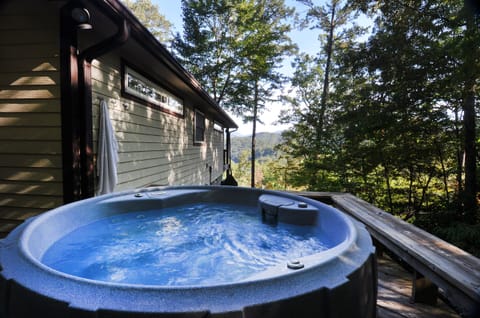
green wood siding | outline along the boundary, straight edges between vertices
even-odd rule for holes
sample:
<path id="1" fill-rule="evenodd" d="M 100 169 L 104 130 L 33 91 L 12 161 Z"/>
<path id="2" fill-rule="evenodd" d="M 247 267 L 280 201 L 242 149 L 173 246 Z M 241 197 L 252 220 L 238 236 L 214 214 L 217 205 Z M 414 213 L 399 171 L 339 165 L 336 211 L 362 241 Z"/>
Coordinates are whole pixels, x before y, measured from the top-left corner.
<path id="1" fill-rule="evenodd" d="M 201 145 L 194 145 L 193 139 L 194 109 L 195 105 L 185 103 L 185 118 L 180 118 L 149 107 L 126 98 L 121 97 L 121 91 L 120 56 L 111 54 L 94 61 L 92 67 L 94 152 L 97 153 L 98 117 L 100 99 L 107 100 L 109 112 L 119 145 L 119 156 L 118 173 L 119 181 L 115 191 L 152 185 L 171 185 L 206 184 L 210 182 L 209 166 L 212 166 L 212 181 L 220 177 L 223 172 L 223 134 L 213 130 L 213 119 L 206 117 L 206 125 L 205 142 Z"/>
<path id="2" fill-rule="evenodd" d="M 4 234 L 25 219 L 57 206 L 63 204 L 62 181 L 61 133 L 60 105 L 58 4 L 50 1 L 37 1 L 18 0 L 14 1 L 3 1 L 0 7 L 0 235 Z"/>

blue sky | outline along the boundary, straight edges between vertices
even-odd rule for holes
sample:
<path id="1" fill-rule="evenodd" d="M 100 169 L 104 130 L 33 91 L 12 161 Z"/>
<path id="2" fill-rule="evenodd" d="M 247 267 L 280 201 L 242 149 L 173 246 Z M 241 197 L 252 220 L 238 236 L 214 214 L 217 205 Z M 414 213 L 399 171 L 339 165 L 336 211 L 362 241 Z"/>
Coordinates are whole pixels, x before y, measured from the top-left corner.
<path id="1" fill-rule="evenodd" d="M 173 25 L 173 33 L 182 32 L 181 2 L 177 0 L 151 0 L 159 6 L 160 11 Z M 301 51 L 313 54 L 319 49 L 319 43 L 317 39 L 319 31 L 315 30 L 304 29 L 304 30 L 293 30 L 290 35 L 292 39 L 298 46 Z M 257 125 L 257 132 L 274 132 L 286 129 L 288 129 L 288 125 L 281 125 L 275 124 L 281 109 L 283 107 L 279 102 L 268 106 L 268 111 L 261 116 L 261 120 L 266 124 L 261 124 Z M 252 128 L 252 124 L 243 124 L 242 120 L 234 116 L 232 116 L 240 127 L 236 134 L 241 135 L 246 135 L 251 134 Z M 304 5 L 300 4 L 294 0 L 286 0 L 287 6 L 295 7 L 297 12 L 302 16 L 306 13 L 306 8 Z M 287 74 L 291 73 L 290 61 L 286 60 L 282 69 L 283 72 Z"/>

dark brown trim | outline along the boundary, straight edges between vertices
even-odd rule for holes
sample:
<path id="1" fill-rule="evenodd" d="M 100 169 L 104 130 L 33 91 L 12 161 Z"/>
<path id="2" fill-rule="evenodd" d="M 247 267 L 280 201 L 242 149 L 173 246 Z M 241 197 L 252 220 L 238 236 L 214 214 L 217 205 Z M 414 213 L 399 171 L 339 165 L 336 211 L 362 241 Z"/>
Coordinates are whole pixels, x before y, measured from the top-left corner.
<path id="1" fill-rule="evenodd" d="M 81 163 L 81 174 L 82 178 L 81 189 L 81 198 L 83 199 L 93 197 L 95 192 L 94 175 L 93 144 L 92 102 L 92 94 L 91 71 L 91 63 L 85 60 L 79 59 L 79 87 L 80 93 L 79 97 L 80 105 L 80 137 L 81 135 L 80 143 L 81 149 L 80 153 Z"/>
<path id="2" fill-rule="evenodd" d="M 214 110 L 216 119 L 226 127 L 231 128 L 238 128 L 238 126 L 230 117 L 213 99 L 203 88 L 200 84 L 175 58 L 141 23 L 124 4 L 117 0 L 106 0 L 102 1 L 95 1 L 106 10 L 107 6 L 111 9 L 106 12 L 112 16 L 117 14 L 126 19 L 129 23 L 131 27 L 132 35 L 145 49 L 162 63 L 185 83 Z"/>
<path id="3" fill-rule="evenodd" d="M 94 59 L 99 57 L 124 44 L 129 39 L 130 29 L 126 20 L 116 21 L 118 29 L 115 34 L 84 50 L 78 57 L 79 88 L 80 120 L 80 138 L 81 180 L 81 198 L 86 198 L 93 197 L 95 193 L 95 172 L 93 146 L 92 99 L 92 90 L 91 63 Z"/>
<path id="4" fill-rule="evenodd" d="M 185 105 L 184 100 L 173 93 L 163 85 L 162 85 L 156 80 L 151 76 L 142 71 L 137 67 L 126 61 L 123 58 L 121 61 L 121 96 L 127 99 L 129 99 L 141 104 L 168 114 L 180 118 L 185 118 Z M 170 94 L 181 100 L 183 104 L 183 113 L 181 114 L 176 113 L 165 108 L 133 95 L 126 92 L 125 85 L 125 71 L 126 73 L 125 67 L 128 67 L 132 69 L 149 80 L 168 92 Z"/>
<path id="5" fill-rule="evenodd" d="M 76 30 L 72 23 L 71 14 L 72 4 L 64 6 L 60 10 L 60 54 L 61 120 L 62 143 L 63 185 L 63 199 L 64 203 L 72 202 L 80 199 L 81 197 L 80 144 L 80 137 L 78 105 L 78 94 L 77 39 Z"/>
<path id="6" fill-rule="evenodd" d="M 197 109 L 194 109 L 193 128 L 193 145 L 196 146 L 201 146 L 205 144 L 206 142 L 206 122 L 207 118 L 205 114 L 201 111 Z M 201 115 L 203 118 L 203 134 L 202 139 L 201 141 L 197 141 L 197 113 L 201 114 Z"/>

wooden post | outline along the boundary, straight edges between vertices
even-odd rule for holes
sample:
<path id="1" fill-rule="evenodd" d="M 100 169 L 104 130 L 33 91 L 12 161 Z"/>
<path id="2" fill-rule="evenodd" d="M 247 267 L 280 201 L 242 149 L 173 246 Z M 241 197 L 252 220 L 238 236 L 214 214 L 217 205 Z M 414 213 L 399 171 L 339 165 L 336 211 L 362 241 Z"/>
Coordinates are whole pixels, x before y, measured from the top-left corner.
<path id="1" fill-rule="evenodd" d="M 438 288 L 432 281 L 425 277 L 420 273 L 414 269 L 413 275 L 412 288 L 412 293 L 411 302 L 417 302 L 432 305 L 436 305 L 437 301 L 438 293 Z"/>

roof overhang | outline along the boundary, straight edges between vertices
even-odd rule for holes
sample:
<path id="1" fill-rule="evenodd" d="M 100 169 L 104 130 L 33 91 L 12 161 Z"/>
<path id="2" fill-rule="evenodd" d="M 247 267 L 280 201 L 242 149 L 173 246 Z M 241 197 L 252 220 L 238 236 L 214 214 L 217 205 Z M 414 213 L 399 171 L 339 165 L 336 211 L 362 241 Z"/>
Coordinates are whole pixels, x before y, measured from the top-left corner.
<path id="1" fill-rule="evenodd" d="M 150 75 L 159 81 L 167 89 L 190 103 L 226 128 L 239 128 L 233 120 L 213 99 L 202 87 L 199 83 L 175 58 L 145 27 L 126 6 L 117 0 L 101 0 L 89 1 L 81 0 L 76 2 L 81 4 L 90 11 L 93 30 L 85 32 L 92 41 L 96 38 L 101 39 L 114 33 L 125 20 L 130 28 L 130 39 L 120 48 L 122 57 L 134 66 L 149 71 Z"/>

